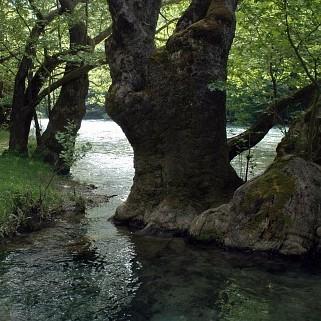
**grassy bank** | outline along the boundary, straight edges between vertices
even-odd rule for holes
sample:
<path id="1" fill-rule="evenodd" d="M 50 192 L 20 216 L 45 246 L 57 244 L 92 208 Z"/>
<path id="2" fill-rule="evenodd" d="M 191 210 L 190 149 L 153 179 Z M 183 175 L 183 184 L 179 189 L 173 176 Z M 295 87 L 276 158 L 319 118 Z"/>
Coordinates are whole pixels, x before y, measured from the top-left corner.
<path id="1" fill-rule="evenodd" d="M 4 130 L 0 128 L 0 154 L 2 154 L 3 150 L 4 150 L 8 147 L 9 135 L 8 131 Z"/>
<path id="2" fill-rule="evenodd" d="M 3 151 L 8 147 L 8 134 L 5 130 L 0 130 L 0 225 L 0 239 L 13 235 L 17 232 L 22 232 L 32 230 L 40 226 L 42 222 L 48 221 L 52 215 L 56 214 L 61 208 L 62 201 L 64 197 L 58 187 L 63 180 L 55 175 L 51 167 L 39 161 L 28 158 L 22 158 L 8 154 L 2 155 Z M 48 183 L 53 180 L 52 184 Z"/>

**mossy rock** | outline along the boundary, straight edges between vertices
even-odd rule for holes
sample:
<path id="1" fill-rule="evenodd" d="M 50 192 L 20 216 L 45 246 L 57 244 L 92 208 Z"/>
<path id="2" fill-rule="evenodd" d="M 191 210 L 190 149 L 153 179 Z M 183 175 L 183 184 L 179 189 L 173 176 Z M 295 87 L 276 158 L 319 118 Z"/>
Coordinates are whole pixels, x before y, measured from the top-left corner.
<path id="1" fill-rule="evenodd" d="M 285 166 L 285 163 L 275 163 L 266 173 L 266 174 L 253 181 L 250 185 L 240 204 L 240 210 L 246 214 L 250 215 L 250 219 L 247 223 L 247 227 L 250 229 L 256 229 L 260 224 L 264 224 L 269 220 L 269 230 L 268 235 L 276 237 L 283 237 L 282 235 L 278 235 L 280 231 L 283 231 L 285 225 L 290 225 L 292 221 L 291 218 L 284 213 L 285 204 L 291 199 L 295 190 L 295 186 L 296 182 L 294 176 L 285 174 L 282 170 L 282 166 Z"/>
<path id="2" fill-rule="evenodd" d="M 229 203 L 202 213 L 191 224 L 190 233 L 192 237 L 198 240 L 212 240 L 221 242 L 226 246 L 235 248 L 274 252 L 287 255 L 304 255 L 315 252 L 321 253 L 321 233 L 316 232 L 321 230 L 321 168 L 316 164 L 297 157 L 286 157 L 277 159 L 272 166 L 268 168 L 264 174 L 245 184 L 238 189 Z"/>

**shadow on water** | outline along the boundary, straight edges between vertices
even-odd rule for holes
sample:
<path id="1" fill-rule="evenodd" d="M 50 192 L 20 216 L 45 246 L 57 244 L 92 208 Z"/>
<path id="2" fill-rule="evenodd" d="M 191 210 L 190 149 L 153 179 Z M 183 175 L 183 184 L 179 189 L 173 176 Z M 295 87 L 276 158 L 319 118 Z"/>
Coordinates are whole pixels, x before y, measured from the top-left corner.
<path id="1" fill-rule="evenodd" d="M 321 309 L 318 303 L 320 296 L 320 273 L 310 274 L 299 264 L 292 264 L 291 268 L 285 261 L 245 255 L 237 253 L 225 252 L 219 249 L 199 248 L 185 243 L 181 239 L 163 240 L 133 236 L 136 252 L 143 267 L 139 274 L 141 285 L 127 311 L 128 320 L 196 320 L 231 320 L 235 321 L 280 320 L 320 320 Z"/>
<path id="2" fill-rule="evenodd" d="M 276 320 L 319 321 L 321 313 L 320 301 L 321 297 L 321 273 L 317 270 L 312 273 L 299 263 L 289 265 L 285 260 L 227 252 L 219 249 L 195 246 L 180 239 L 145 237 L 133 234 L 125 229 L 117 229 L 106 220 L 107 206 L 97 209 L 91 210 L 85 218 L 78 220 L 70 218 L 53 227 L 22 238 L 13 243 L 2 253 L 0 267 L 1 282 L 0 307 L 0 320 L 36 320 L 82 320 L 157 321 L 186 320 L 190 321 L 207 320 L 226 320 L 241 321 Z"/>
<path id="3" fill-rule="evenodd" d="M 94 150 L 73 169 L 74 176 L 85 181 L 98 185 L 100 191 L 119 195 L 103 207 L 92 209 L 83 217 L 72 216 L 66 217 L 55 226 L 19 238 L 0 250 L 0 321 L 92 321 L 208 321 L 213 320 L 242 321 L 321 321 L 321 271 L 318 266 L 312 270 L 310 266 L 265 257 L 228 252 L 215 248 L 201 247 L 186 243 L 181 239 L 142 237 L 122 228 L 117 228 L 106 219 L 113 214 L 116 207 L 127 196 L 133 175 L 131 150 L 121 131 L 111 122 L 85 121 L 81 133 L 80 140 L 93 142 Z M 275 136 L 265 147 L 275 140 Z"/>

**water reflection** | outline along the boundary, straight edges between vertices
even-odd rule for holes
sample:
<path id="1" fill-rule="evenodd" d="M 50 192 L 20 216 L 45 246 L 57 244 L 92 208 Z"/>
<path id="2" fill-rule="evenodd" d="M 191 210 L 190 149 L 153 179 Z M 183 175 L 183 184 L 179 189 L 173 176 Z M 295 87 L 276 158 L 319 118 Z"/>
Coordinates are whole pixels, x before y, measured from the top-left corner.
<path id="1" fill-rule="evenodd" d="M 320 274 L 312 275 L 303 271 L 300 265 L 288 265 L 285 261 L 250 255 L 240 255 L 236 253 L 227 253 L 217 249 L 195 247 L 179 239 L 160 239 L 142 237 L 133 235 L 131 240 L 135 245 L 137 259 L 141 262 L 143 268 L 137 271 L 141 284 L 131 304 L 127 306 L 124 312 L 128 317 L 120 320 L 130 320 L 134 321 L 149 320 L 154 321 L 177 320 L 200 321 L 204 320 L 235 321 L 284 321 L 289 320 L 304 321 L 309 320 L 320 321 L 321 309 L 317 302 L 321 297 L 320 289 L 321 285 Z"/>
<path id="2" fill-rule="evenodd" d="M 133 270 L 137 265 L 135 261 L 135 249 L 128 236 L 121 234 L 99 213 L 94 212 L 87 219 L 78 221 L 72 218 L 61 222 L 58 226 L 41 231 L 17 241 L 8 248 L 0 264 L 0 320 L 33 320 L 118 320 L 114 317 L 120 312 L 123 306 L 127 306 L 132 299 L 139 284 Z"/>

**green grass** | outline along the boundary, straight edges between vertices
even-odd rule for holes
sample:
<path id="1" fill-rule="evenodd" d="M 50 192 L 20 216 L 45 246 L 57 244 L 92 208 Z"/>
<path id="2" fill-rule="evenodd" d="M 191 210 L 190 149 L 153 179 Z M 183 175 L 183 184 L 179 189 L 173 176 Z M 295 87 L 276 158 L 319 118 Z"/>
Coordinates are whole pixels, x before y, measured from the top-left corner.
<path id="1" fill-rule="evenodd" d="M 8 147 L 9 136 L 9 132 L 0 128 L 0 153 Z"/>
<path id="2" fill-rule="evenodd" d="M 0 237 L 14 233 L 18 227 L 24 223 L 31 214 L 43 215 L 49 209 L 59 204 L 59 194 L 52 183 L 47 190 L 47 185 L 54 176 L 52 168 L 40 161 L 29 158 L 22 158 L 8 154 L 0 156 Z M 8 133 L 0 129 L 0 155 L 6 149 L 8 140 Z"/>

